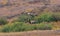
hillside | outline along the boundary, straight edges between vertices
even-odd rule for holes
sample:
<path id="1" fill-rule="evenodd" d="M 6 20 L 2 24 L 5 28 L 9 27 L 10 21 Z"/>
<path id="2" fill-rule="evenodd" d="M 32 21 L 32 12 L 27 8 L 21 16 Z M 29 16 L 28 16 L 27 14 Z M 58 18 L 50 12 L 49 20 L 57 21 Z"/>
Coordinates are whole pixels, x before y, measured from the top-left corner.
<path id="1" fill-rule="evenodd" d="M 60 0 L 0 0 L 0 36 L 29 36 L 29 35 L 32 36 L 41 36 L 39 35 L 43 36 L 56 36 L 54 35 L 59 36 L 60 36 Z M 35 30 L 37 31 L 34 31 Z M 5 32 L 5 33 L 4 34 L 4 32 Z M 8 34 L 8 32 L 9 32 L 9 33 Z M 15 32 L 17 33 L 14 33 Z M 32 35 L 32 33 L 33 33 L 33 34 Z M 23 34 L 24 34 L 25 35 L 23 35 Z M 45 35 L 43 35 L 43 34 L 44 34 Z"/>
<path id="2" fill-rule="evenodd" d="M 36 8 L 42 11 L 44 11 L 47 7 L 49 11 L 54 11 L 52 12 L 57 11 L 59 12 L 60 11 L 59 7 L 60 9 L 60 4 L 59 6 L 60 0 L 44 0 L 46 1 L 42 0 L 0 0 L 0 14 L 1 18 L 3 16 L 15 17 L 17 15 L 21 14 L 22 12 L 26 12 L 28 8 L 29 9 L 35 10 Z"/>

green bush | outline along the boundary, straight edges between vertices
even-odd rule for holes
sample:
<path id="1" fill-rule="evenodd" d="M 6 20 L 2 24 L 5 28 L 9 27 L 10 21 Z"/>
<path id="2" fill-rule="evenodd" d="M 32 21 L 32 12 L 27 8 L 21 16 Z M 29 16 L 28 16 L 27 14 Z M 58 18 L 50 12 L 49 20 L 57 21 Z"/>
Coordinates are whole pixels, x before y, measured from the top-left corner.
<path id="1" fill-rule="evenodd" d="M 35 20 L 37 20 L 38 23 L 43 22 L 50 22 L 55 21 L 55 18 L 54 18 L 52 13 L 46 12 L 48 13 L 45 12 L 41 14 L 36 17 Z"/>
<path id="2" fill-rule="evenodd" d="M 21 14 L 23 15 L 20 15 L 20 17 L 18 17 L 17 21 L 20 22 L 28 22 L 34 19 L 34 17 L 30 15 L 25 14 Z"/>
<path id="3" fill-rule="evenodd" d="M 35 24 L 30 25 L 32 24 L 28 24 L 21 22 L 16 22 L 16 23 L 4 25 L 0 30 L 2 31 L 0 32 L 17 32 L 24 31 L 37 30 L 51 30 L 52 28 L 52 26 L 53 25 L 44 23 L 38 24 L 33 25 Z"/>
<path id="4" fill-rule="evenodd" d="M 8 21 L 6 19 L 2 18 L 0 18 L 0 25 L 4 25 L 8 23 Z"/>

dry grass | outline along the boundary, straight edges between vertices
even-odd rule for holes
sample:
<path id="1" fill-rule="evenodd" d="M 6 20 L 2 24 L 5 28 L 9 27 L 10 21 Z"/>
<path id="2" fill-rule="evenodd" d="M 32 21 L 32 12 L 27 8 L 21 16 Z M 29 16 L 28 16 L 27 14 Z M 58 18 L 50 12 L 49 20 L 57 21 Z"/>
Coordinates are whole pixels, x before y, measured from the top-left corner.
<path id="1" fill-rule="evenodd" d="M 15 32 L 11 33 L 13 32 L 9 33 L 0 33 L 0 36 L 60 36 L 60 33 L 57 32 L 52 30 L 44 30 L 46 31 L 42 30 L 35 30 L 37 31 L 33 31 L 21 32 Z"/>
<path id="2" fill-rule="evenodd" d="M 58 22 L 52 22 L 50 23 L 54 26 L 53 27 L 52 29 L 55 30 L 60 30 L 60 21 L 56 21 Z"/>

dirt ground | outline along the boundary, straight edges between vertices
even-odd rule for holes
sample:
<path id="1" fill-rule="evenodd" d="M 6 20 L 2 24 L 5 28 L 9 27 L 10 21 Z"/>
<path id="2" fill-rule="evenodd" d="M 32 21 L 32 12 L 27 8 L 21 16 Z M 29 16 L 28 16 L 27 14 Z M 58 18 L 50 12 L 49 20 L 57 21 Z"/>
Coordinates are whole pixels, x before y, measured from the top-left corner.
<path id="1" fill-rule="evenodd" d="M 0 36 L 60 36 L 60 29 L 59 31 L 57 30 L 58 31 L 48 30 L 34 30 L 36 31 L 31 31 L 21 32 L 17 32 L 5 33 L 0 33 Z"/>

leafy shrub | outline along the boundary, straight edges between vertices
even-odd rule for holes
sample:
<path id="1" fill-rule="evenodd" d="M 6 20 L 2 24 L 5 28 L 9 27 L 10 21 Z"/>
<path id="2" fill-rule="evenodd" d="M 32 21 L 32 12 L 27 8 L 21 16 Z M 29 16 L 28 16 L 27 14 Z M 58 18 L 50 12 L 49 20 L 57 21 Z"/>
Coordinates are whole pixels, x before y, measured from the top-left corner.
<path id="1" fill-rule="evenodd" d="M 8 21 L 6 19 L 2 18 L 0 18 L 0 25 L 4 25 L 8 23 Z"/>
<path id="2" fill-rule="evenodd" d="M 32 20 L 33 20 L 34 17 L 30 15 L 24 14 L 20 15 L 20 17 L 16 20 L 19 22 L 28 22 Z"/>
<path id="3" fill-rule="evenodd" d="M 21 15 L 18 19 L 17 21 L 22 22 L 27 22 L 28 20 L 28 16 L 26 15 Z"/>
<path id="4" fill-rule="evenodd" d="M 46 24 L 44 23 L 32 25 L 30 24 L 26 24 L 21 22 L 17 22 L 15 23 L 6 25 L 1 28 L 3 29 L 0 29 L 2 33 L 3 32 L 17 32 L 24 31 L 37 30 L 51 30 L 52 29 L 52 25 L 50 24 Z"/>
<path id="5" fill-rule="evenodd" d="M 55 21 L 55 19 L 52 15 L 52 13 L 46 12 L 48 13 L 45 12 L 43 13 L 39 15 L 37 15 L 39 16 L 34 19 L 38 20 L 36 21 L 40 23 L 41 22 L 48 22 Z"/>

